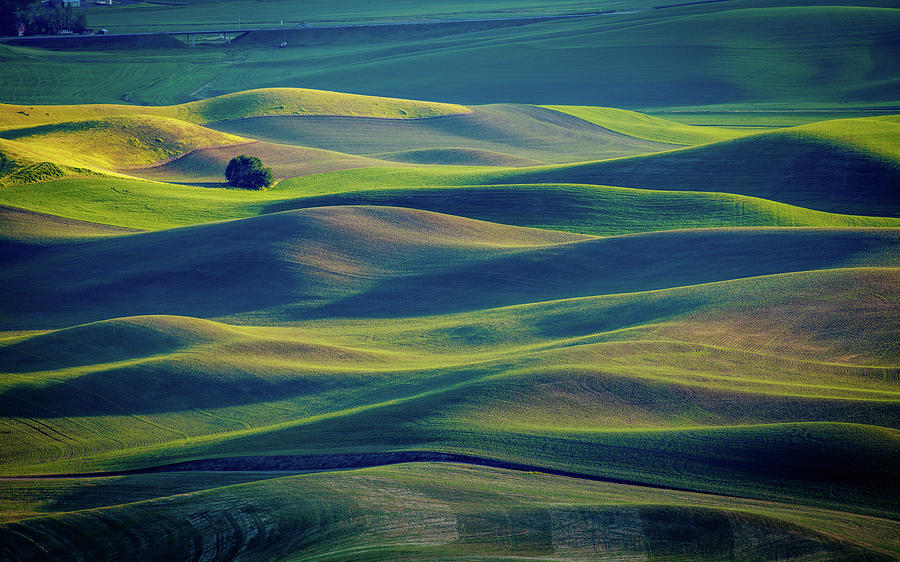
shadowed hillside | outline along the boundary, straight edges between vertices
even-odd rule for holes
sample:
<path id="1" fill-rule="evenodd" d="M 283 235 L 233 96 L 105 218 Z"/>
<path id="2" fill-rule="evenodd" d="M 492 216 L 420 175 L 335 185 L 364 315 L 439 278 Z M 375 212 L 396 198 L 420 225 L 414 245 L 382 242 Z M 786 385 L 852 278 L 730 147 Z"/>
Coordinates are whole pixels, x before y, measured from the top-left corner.
<path id="1" fill-rule="evenodd" d="M 849 530 L 862 525 L 883 538 L 897 529 L 892 521 L 835 516 L 819 509 L 794 512 L 787 506 L 740 500 L 717 500 L 694 494 L 680 494 L 684 507 L 672 505 L 673 494 L 648 488 L 636 493 L 620 485 L 588 483 L 566 478 L 482 468 L 426 463 L 343 472 L 293 476 L 197 492 L 196 477 L 148 475 L 121 480 L 92 494 L 93 482 L 73 482 L 70 488 L 51 492 L 60 504 L 86 506 L 83 512 L 37 518 L 0 527 L 6 550 L 25 557 L 46 553 L 72 555 L 65 529 L 77 525 L 110 539 L 102 549 L 87 543 L 76 553 L 96 560 L 131 554 L 145 541 L 164 534 L 168 538 L 156 554 L 258 557 L 309 556 L 321 559 L 359 557 L 377 559 L 410 560 L 451 555 L 484 558 L 499 556 L 589 558 L 616 556 L 675 556 L 693 559 L 725 558 L 766 559 L 789 557 L 799 552 L 820 558 L 887 560 L 891 557 Z M 92 498 L 139 493 L 140 488 L 165 488 L 179 494 L 107 509 L 90 508 Z M 490 495 L 492 510 L 473 510 L 467 497 Z M 23 496 L 40 492 L 39 483 L 23 485 Z M 218 486 L 231 484 L 235 477 L 215 476 Z M 638 498 L 636 506 L 616 505 L 626 498 Z M 834 529 L 852 533 L 842 540 L 834 537 Z M 372 544 L 360 544 L 355 537 L 372 536 Z M 123 521 L 133 532 L 121 533 Z"/>
<path id="2" fill-rule="evenodd" d="M 684 228 L 764 226 L 799 226 L 822 227 L 851 226 L 900 226 L 900 219 L 831 214 L 744 196 L 716 193 L 663 191 L 582 185 L 536 184 L 438 188 L 412 187 L 397 189 L 373 189 L 288 199 L 267 204 L 264 212 L 333 205 L 379 205 L 407 207 L 520 226 L 555 229 L 594 235 L 612 235 Z M 292 186 L 304 183 L 288 181 L 284 186 L 284 196 L 291 196 Z M 336 186 L 346 182 L 334 177 Z"/>
<path id="3" fill-rule="evenodd" d="M 300 314 L 399 316 L 509 305 L 541 300 L 661 288 L 790 271 L 866 265 L 895 266 L 896 233 L 889 229 L 698 230 L 588 240 L 559 232 L 525 230 L 402 208 L 330 207 L 280 213 L 249 219 L 95 241 L 75 247 L 64 246 L 3 271 L 3 281 L 11 298 L 4 308 L 8 326 L 16 326 L 40 310 L 46 327 L 140 314 L 184 314 L 190 316 L 218 316 L 296 305 Z M 70 308 L 58 306 L 62 302 L 80 303 Z M 55 282 L 63 274 L 68 282 Z"/>
<path id="4" fill-rule="evenodd" d="M 895 118 L 874 118 L 820 123 L 692 148 L 635 158 L 543 169 L 504 176 L 502 183 L 520 182 L 527 183 L 566 182 L 663 189 L 717 191 L 754 196 L 823 211 L 895 216 L 899 213 L 896 187 L 900 182 L 900 165 L 895 146 L 899 128 Z"/>
<path id="5" fill-rule="evenodd" d="M 47 289 L 65 302 L 81 303 L 70 310 L 79 316 L 86 311 L 81 304 L 93 301 L 94 319 L 128 315 L 125 310 L 137 306 L 136 314 L 165 313 L 188 312 L 192 316 L 214 316 L 296 303 L 312 304 L 333 302 L 373 284 L 376 280 L 428 272 L 485 260 L 528 247 L 578 239 L 578 235 L 521 229 L 403 209 L 346 207 L 282 213 L 250 219 L 93 242 L 68 251 L 65 246 L 38 259 L 42 261 L 7 270 L 4 283 L 16 293 L 9 310 L 27 311 L 40 301 L 46 302 L 45 314 L 55 306 L 37 295 Z M 68 271 L 76 263 L 83 263 L 78 281 L 61 285 L 51 282 L 53 270 Z M 26 291 L 24 281 L 31 277 L 35 285 Z M 119 282 L 113 281 L 111 271 L 119 271 Z M 206 290 L 208 286 L 218 287 L 214 294 Z"/>
<path id="6" fill-rule="evenodd" d="M 284 327 L 234 326 L 181 317 L 148 317 L 119 319 L 8 340 L 0 357 L 10 371 L 32 374 L 12 379 L 0 396 L 0 411 L 11 424 L 39 429 L 4 447 L 9 466 L 65 466 L 136 467 L 192 456 L 422 449 L 457 451 L 628 480 L 757 497 L 787 498 L 889 513 L 897 472 L 878 461 L 895 450 L 896 394 L 896 353 L 888 353 L 897 322 L 882 312 L 896 297 L 896 269 L 846 269 L 770 276 L 657 291 L 541 303 L 439 317 L 399 318 L 395 320 L 322 319 Z M 92 421 L 93 435 L 69 419 L 101 415 L 105 421 Z M 149 441 L 157 442 L 152 451 L 128 447 Z M 213 417 L 196 416 L 197 408 L 218 413 Z M 81 457 L 107 450 L 92 462 Z M 104 437 L 115 428 L 118 443 Z M 535 243 L 527 233 L 520 243 Z"/>

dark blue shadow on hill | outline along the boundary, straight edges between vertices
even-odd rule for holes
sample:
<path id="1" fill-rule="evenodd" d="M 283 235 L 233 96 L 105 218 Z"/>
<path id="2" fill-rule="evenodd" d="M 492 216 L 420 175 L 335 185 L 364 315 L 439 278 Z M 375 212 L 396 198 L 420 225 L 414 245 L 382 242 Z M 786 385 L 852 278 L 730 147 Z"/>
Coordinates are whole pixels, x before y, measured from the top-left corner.
<path id="1" fill-rule="evenodd" d="M 217 366 L 197 367 L 176 358 L 133 366 L 109 368 L 74 377 L 63 382 L 38 386 L 23 384 L 0 394 L 0 416 L 23 419 L 69 417 L 120 415 L 151 415 L 200 409 L 242 406 L 295 399 L 299 401 L 304 397 L 316 397 L 311 403 L 323 413 L 401 398 L 430 390 L 442 384 L 450 385 L 500 372 L 511 367 L 505 363 L 481 364 L 478 368 L 458 367 L 406 373 L 401 378 L 395 373 L 380 375 L 369 373 L 362 377 L 351 367 L 343 373 L 332 369 L 323 374 L 314 370 L 308 373 L 300 366 L 293 373 L 274 376 L 265 368 Z M 326 407 L 321 405 L 329 400 L 333 401 Z"/>
<path id="2" fill-rule="evenodd" d="M 89 324 L 38 335 L 0 347 L 0 371 L 7 373 L 22 373 L 53 370 L 64 368 L 116 362 L 159 354 L 170 353 L 186 346 L 179 337 L 166 332 L 165 328 L 158 330 L 125 325 L 121 322 L 112 321 Z"/>
<path id="3" fill-rule="evenodd" d="M 210 372 L 199 372 L 187 366 L 172 363 L 166 366 L 140 366 L 115 368 L 82 375 L 63 383 L 52 384 L 42 387 L 20 386 L 0 394 L 0 416 L 20 418 L 71 417 L 119 415 L 148 415 L 187 410 L 245 405 L 319 393 L 324 389 L 306 378 L 271 381 L 250 375 L 221 378 Z"/>
<path id="4" fill-rule="evenodd" d="M 505 175 L 492 183 L 576 183 L 628 187 L 646 189 L 722 192 L 756 197 L 826 212 L 878 216 L 900 216 L 900 164 L 885 158 L 867 155 L 841 147 L 778 133 L 758 136 L 660 154 L 557 168 L 515 172 Z"/>
<path id="5" fill-rule="evenodd" d="M 482 389 L 462 388 L 401 403 L 282 430 L 265 438 L 267 443 L 305 443 L 304 449 L 330 456 L 336 452 L 432 449 L 462 451 L 511 459 L 525 459 L 534 465 L 653 484 L 744 496 L 799 500 L 803 502 L 885 515 L 896 514 L 900 471 L 890 460 L 897 452 L 897 440 L 890 430 L 869 425 L 826 422 L 794 422 L 759 425 L 622 432 L 528 434 L 511 430 L 496 430 L 428 422 L 432 415 L 441 418 Z M 239 437 L 198 453 L 205 456 L 245 455 L 252 451 L 267 450 L 257 436 Z M 256 459 L 250 456 L 236 460 L 235 469 L 249 469 Z M 265 463 L 252 467 L 264 471 Z"/>
<path id="6" fill-rule="evenodd" d="M 637 292 L 772 274 L 852 266 L 875 266 L 896 265 L 896 252 L 900 244 L 900 237 L 886 231 L 760 229 L 756 230 L 724 230 L 709 229 L 596 239 L 518 253 L 442 272 L 394 278 L 383 281 L 360 293 L 321 307 L 302 311 L 302 317 L 392 317 L 459 312 L 576 297 Z"/>
<path id="7" fill-rule="evenodd" d="M 304 265 L 292 260 L 286 242 L 304 238 L 307 225 L 288 216 L 268 216 L 56 246 L 30 259 L 22 259 L 0 271 L 0 282 L 5 288 L 5 300 L 0 303 L 0 323 L 4 326 L 26 326 L 32 329 L 60 328 L 118 317 L 155 314 L 212 317 L 258 310 L 295 302 L 332 302 L 344 289 L 368 282 L 358 277 L 344 277 L 311 265 Z M 340 276 L 340 288 L 330 284 Z"/>
<path id="8" fill-rule="evenodd" d="M 342 245 L 328 251 L 353 253 L 329 256 L 374 267 L 385 258 L 401 264 L 395 269 L 365 269 L 363 275 L 321 268 L 314 262 L 319 252 L 303 254 L 305 245 L 317 242 L 301 215 L 283 213 L 241 220 L 112 239 L 58 248 L 0 272 L 7 300 L 0 305 L 5 330 L 64 327 L 117 317 L 162 314 L 210 318 L 269 311 L 276 318 L 310 319 L 321 317 L 389 317 L 458 312 L 575 297 L 643 291 L 786 272 L 856 266 L 895 266 L 900 237 L 892 229 L 717 229 L 667 232 L 589 240 L 546 247 L 489 251 L 460 255 L 453 250 L 427 250 L 415 246 L 392 253 L 378 254 L 386 245 L 367 246 L 363 239 L 337 239 Z M 330 230 L 316 230 L 315 236 L 329 235 Z"/>
<path id="9" fill-rule="evenodd" d="M 9 241 L 0 241 L 0 265 L 6 267 L 14 264 L 18 262 L 26 261 L 39 255 L 49 250 L 45 245 L 33 244 L 29 242 Z"/>

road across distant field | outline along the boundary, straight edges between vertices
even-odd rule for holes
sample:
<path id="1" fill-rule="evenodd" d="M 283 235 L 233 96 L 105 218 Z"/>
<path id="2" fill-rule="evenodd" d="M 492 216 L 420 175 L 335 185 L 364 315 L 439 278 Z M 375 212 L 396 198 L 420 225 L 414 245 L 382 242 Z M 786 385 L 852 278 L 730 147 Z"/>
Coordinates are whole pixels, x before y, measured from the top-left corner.
<path id="1" fill-rule="evenodd" d="M 485 23 L 496 22 L 511 25 L 541 21 L 589 17 L 615 13 L 615 11 L 597 11 L 583 13 L 554 15 L 499 18 L 444 20 L 410 21 L 389 22 L 362 24 L 336 25 L 315 25 L 284 27 L 268 27 L 189 30 L 159 31 L 120 34 L 114 33 L 86 35 L 43 35 L 16 37 L 1 37 L 0 41 L 7 42 L 25 42 L 37 40 L 72 40 L 90 38 L 116 38 L 141 37 L 159 35 L 178 36 L 226 34 L 238 35 L 253 32 L 275 32 L 332 29 L 344 29 L 399 26 L 442 25 L 469 23 Z"/>

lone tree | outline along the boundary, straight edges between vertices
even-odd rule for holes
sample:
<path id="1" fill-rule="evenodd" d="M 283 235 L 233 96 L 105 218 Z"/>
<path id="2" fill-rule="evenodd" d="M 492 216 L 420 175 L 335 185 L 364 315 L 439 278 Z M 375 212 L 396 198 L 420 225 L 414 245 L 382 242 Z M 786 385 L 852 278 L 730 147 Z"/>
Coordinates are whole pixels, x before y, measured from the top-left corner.
<path id="1" fill-rule="evenodd" d="M 273 180 L 273 175 L 271 169 L 264 166 L 258 158 L 244 155 L 240 155 L 231 159 L 225 171 L 225 175 L 229 185 L 247 189 L 260 189 L 271 186 Z"/>

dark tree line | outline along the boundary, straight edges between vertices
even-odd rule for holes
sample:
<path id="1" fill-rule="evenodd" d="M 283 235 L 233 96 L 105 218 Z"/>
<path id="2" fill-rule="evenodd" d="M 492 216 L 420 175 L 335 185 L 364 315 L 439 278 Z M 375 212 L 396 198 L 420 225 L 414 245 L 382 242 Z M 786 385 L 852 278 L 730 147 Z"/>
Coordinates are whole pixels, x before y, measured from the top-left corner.
<path id="1" fill-rule="evenodd" d="M 0 36 L 11 36 L 17 34 L 17 23 L 21 21 L 19 11 L 25 9 L 28 4 L 34 3 L 33 0 L 0 0 Z"/>
<path id="2" fill-rule="evenodd" d="M 25 25 L 25 35 L 57 34 L 64 30 L 68 30 L 74 33 L 82 33 L 86 27 L 86 16 L 83 9 L 75 9 L 70 5 L 63 6 L 61 2 L 51 6 L 42 5 L 40 1 L 30 0 L 0 0 L 0 36 L 12 36 L 17 35 L 17 29 L 20 23 Z"/>

